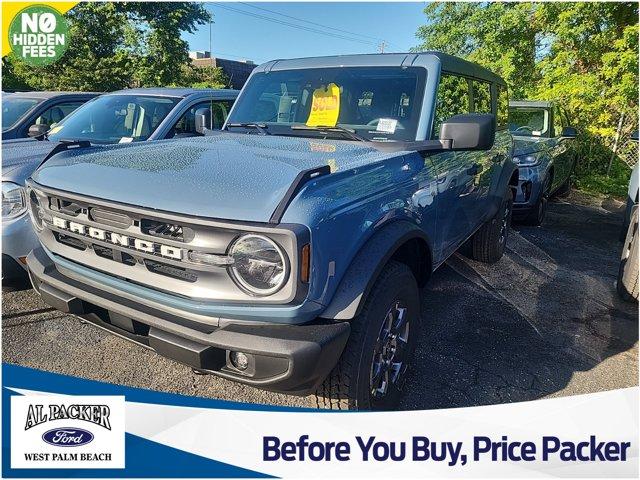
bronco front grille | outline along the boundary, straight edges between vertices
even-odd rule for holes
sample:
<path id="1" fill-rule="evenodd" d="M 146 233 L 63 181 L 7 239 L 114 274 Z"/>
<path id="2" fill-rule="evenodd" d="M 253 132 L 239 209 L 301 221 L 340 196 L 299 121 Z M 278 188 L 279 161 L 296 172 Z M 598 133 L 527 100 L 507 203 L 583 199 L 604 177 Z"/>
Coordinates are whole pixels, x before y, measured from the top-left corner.
<path id="1" fill-rule="evenodd" d="M 297 236 L 292 230 L 273 226 L 248 225 L 193 217 L 184 218 L 179 215 L 89 198 L 36 186 L 29 182 L 30 194 L 34 193 L 38 200 L 32 203 L 31 209 L 39 208 L 38 217 L 43 219 L 43 228 L 37 231 L 40 241 L 50 253 L 84 267 L 107 274 L 130 283 L 187 298 L 242 303 L 256 301 L 237 285 L 228 270 L 228 250 L 239 236 L 250 232 L 268 235 L 285 249 L 290 259 L 292 278 L 297 279 Z M 293 283 L 261 302 L 275 304 L 289 303 L 295 298 L 297 285 Z M 220 262 L 199 263 L 203 254 L 220 257 Z"/>

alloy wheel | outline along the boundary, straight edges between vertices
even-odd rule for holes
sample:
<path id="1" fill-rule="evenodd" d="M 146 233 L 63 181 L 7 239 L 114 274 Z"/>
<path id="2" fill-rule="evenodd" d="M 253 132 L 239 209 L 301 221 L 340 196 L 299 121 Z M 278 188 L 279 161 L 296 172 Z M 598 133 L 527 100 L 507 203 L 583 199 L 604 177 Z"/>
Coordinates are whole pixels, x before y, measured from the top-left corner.
<path id="1" fill-rule="evenodd" d="M 370 373 L 370 393 L 373 400 L 379 400 L 385 397 L 392 386 L 400 386 L 407 368 L 408 343 L 410 331 L 409 317 L 406 305 L 401 301 L 396 301 L 387 311 L 374 347 L 373 358 Z"/>

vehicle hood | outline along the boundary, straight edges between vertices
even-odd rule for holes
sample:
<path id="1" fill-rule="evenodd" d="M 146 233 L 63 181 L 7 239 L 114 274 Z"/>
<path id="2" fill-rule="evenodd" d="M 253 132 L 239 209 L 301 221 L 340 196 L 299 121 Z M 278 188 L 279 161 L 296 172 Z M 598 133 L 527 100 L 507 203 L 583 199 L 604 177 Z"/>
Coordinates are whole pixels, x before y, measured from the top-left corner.
<path id="1" fill-rule="evenodd" d="M 547 148 L 551 139 L 542 137 L 514 136 L 514 156 L 518 156 L 529 155 L 534 154 Z"/>
<path id="2" fill-rule="evenodd" d="M 45 157 L 59 142 L 40 141 L 33 139 L 17 139 L 2 142 L 2 176 L 3 180 L 10 180 L 16 182 L 23 183 L 33 172 Z"/>
<path id="3" fill-rule="evenodd" d="M 300 172 L 312 168 L 329 165 L 332 172 L 348 170 L 393 156 L 399 153 L 380 152 L 367 143 L 345 141 L 229 133 L 224 132 L 205 137 L 106 147 L 90 153 L 64 152 L 53 157 L 34 174 L 33 179 L 41 185 L 107 200 L 165 211 L 203 217 L 246 221 L 267 222 Z"/>

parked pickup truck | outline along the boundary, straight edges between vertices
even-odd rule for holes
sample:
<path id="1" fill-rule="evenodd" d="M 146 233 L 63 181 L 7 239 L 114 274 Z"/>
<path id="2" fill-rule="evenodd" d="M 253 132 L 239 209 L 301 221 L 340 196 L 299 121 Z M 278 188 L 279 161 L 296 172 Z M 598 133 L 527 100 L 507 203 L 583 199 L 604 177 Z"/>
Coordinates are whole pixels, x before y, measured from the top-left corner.
<path id="1" fill-rule="evenodd" d="M 3 212 L 2 253 L 2 283 L 5 290 L 26 288 L 30 286 L 26 271 L 26 255 L 39 244 L 28 218 L 24 183 L 40 164 L 59 150 L 72 146 L 79 149 L 96 148 L 103 145 L 195 136 L 203 134 L 205 129 L 220 129 L 224 123 L 238 92 L 233 90 L 154 88 L 122 90 L 101 96 L 83 105 L 76 111 L 50 129 L 48 125 L 37 134 L 40 141 L 33 139 L 4 141 L 2 145 L 2 190 Z M 196 126 L 196 116 L 201 123 Z"/>
<path id="2" fill-rule="evenodd" d="M 509 105 L 509 127 L 515 139 L 514 160 L 519 165 L 519 183 L 514 205 L 514 220 L 537 227 L 542 224 L 546 215 L 548 201 L 551 196 L 568 194 L 571 189 L 571 177 L 575 164 L 574 155 L 569 140 L 577 138 L 577 131 L 570 126 L 566 115 L 554 102 L 542 101 L 511 101 Z"/>
<path id="3" fill-rule="evenodd" d="M 255 69 L 237 100 L 222 131 L 202 138 L 103 149 L 86 154 L 72 150 L 57 154 L 33 175 L 28 188 L 29 209 L 41 244 L 26 259 L 34 286 L 47 304 L 85 319 L 198 370 L 262 388 L 293 394 L 315 394 L 318 406 L 339 409 L 389 409 L 396 405 L 420 330 L 420 288 L 443 262 L 463 244 L 473 258 L 489 263 L 500 260 L 507 240 L 518 173 L 511 158 L 512 138 L 507 127 L 508 99 L 504 80 L 480 66 L 440 53 L 343 56 L 270 61 Z"/>

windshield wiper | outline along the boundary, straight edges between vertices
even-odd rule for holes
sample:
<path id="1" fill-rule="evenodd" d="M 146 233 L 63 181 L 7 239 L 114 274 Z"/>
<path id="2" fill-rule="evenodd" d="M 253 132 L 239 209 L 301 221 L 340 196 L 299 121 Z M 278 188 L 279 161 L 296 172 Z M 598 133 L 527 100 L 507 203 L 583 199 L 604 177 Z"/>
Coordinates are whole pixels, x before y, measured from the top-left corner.
<path id="1" fill-rule="evenodd" d="M 269 128 L 265 124 L 253 123 L 230 123 L 228 124 L 227 125 L 227 129 L 230 127 L 248 128 L 252 128 L 256 130 L 262 135 L 269 135 L 269 132 L 265 129 Z"/>
<path id="2" fill-rule="evenodd" d="M 326 134 L 331 133 L 335 133 L 342 134 L 348 137 L 352 140 L 365 142 L 368 140 L 356 134 L 355 130 L 349 129 L 339 126 L 318 126 L 296 125 L 292 125 L 290 128 L 293 130 L 300 130 L 315 131 Z"/>

